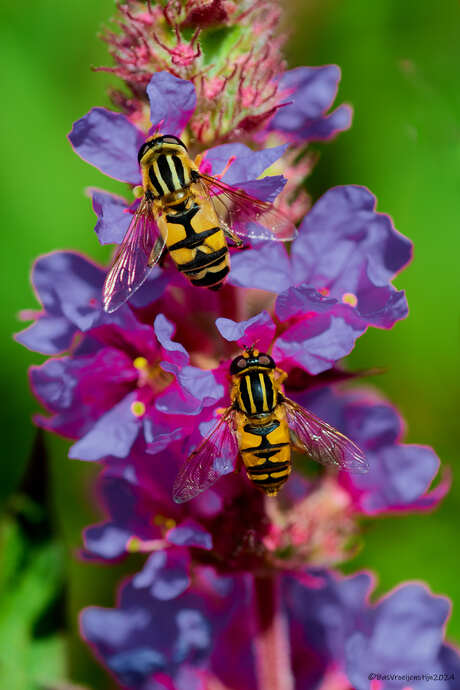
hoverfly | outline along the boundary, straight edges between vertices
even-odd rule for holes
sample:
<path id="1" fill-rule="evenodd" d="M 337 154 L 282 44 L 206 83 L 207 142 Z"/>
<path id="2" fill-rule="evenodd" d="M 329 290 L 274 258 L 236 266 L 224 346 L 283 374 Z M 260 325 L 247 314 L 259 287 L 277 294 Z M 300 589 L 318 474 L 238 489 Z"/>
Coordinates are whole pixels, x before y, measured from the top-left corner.
<path id="1" fill-rule="evenodd" d="M 231 403 L 208 435 L 191 454 L 180 469 L 173 488 L 173 496 L 176 503 L 188 501 L 212 485 L 223 474 L 235 469 L 237 458 L 240 454 L 249 479 L 269 496 L 275 496 L 287 480 L 292 470 L 291 449 L 296 449 L 319 463 L 356 473 L 367 473 L 368 465 L 363 453 L 352 441 L 337 430 L 285 396 L 282 390 L 282 383 L 288 375 L 277 367 L 272 357 L 251 347 L 233 360 L 230 367 L 230 374 L 232 378 Z"/>
<path id="2" fill-rule="evenodd" d="M 112 312 L 122 305 L 145 280 L 150 270 L 159 260 L 165 245 L 177 267 L 194 285 L 217 289 L 222 285 L 230 269 L 229 253 L 226 238 L 230 238 L 239 247 L 243 237 L 285 241 L 294 239 L 297 231 L 293 223 L 270 204 L 259 200 L 234 187 L 228 185 L 217 178 L 200 173 L 197 164 L 191 160 L 185 145 L 177 136 L 156 134 L 148 138 L 137 153 L 142 173 L 143 196 L 115 257 L 103 287 L 103 302 L 105 311 Z"/>

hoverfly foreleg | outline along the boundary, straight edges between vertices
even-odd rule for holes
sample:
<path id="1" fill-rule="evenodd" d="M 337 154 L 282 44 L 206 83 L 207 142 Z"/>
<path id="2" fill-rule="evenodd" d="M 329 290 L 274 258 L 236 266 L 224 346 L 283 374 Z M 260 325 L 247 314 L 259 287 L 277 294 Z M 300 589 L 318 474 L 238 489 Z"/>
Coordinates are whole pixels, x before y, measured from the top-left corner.
<path id="1" fill-rule="evenodd" d="M 240 238 L 227 226 L 228 227 L 223 227 L 224 234 L 233 241 L 236 246 L 236 247 L 240 248 L 242 247 L 244 243 L 242 239 Z"/>

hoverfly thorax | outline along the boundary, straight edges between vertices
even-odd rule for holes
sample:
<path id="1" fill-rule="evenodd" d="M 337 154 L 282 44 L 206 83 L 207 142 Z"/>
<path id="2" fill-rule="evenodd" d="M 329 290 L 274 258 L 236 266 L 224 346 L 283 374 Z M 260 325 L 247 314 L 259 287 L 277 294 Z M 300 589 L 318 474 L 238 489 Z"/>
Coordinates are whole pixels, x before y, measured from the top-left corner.
<path id="1" fill-rule="evenodd" d="M 104 309 L 109 312 L 115 311 L 144 283 L 151 268 L 160 261 L 166 250 L 179 271 L 183 273 L 192 285 L 217 290 L 222 286 L 230 270 L 229 238 L 237 248 L 243 244 L 242 238 L 255 238 L 282 241 L 292 240 L 297 232 L 293 223 L 269 203 L 250 196 L 243 190 L 224 183 L 219 177 L 212 177 L 200 171 L 196 162 L 192 160 L 184 142 L 175 135 L 156 133 L 146 139 L 137 153 L 142 176 L 142 186 L 133 190 L 140 201 L 105 280 L 103 290 Z"/>
<path id="2" fill-rule="evenodd" d="M 191 185 L 193 178 L 192 170 L 196 169 L 188 154 L 186 146 L 179 138 L 172 135 L 154 135 L 146 140 L 138 152 L 138 160 L 142 170 L 143 184 L 145 191 L 150 193 L 153 198 L 160 200 L 170 199 L 175 200 L 175 195 Z"/>

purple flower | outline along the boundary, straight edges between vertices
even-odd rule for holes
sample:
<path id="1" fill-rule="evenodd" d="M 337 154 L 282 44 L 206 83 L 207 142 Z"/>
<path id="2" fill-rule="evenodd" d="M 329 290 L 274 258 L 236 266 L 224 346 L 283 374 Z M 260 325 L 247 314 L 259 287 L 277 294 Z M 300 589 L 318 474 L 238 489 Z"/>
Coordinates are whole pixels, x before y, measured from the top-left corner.
<path id="1" fill-rule="evenodd" d="M 394 409 L 375 394 L 355 388 L 351 393 L 337 394 L 317 381 L 309 392 L 288 391 L 299 403 L 356 441 L 365 452 L 370 468 L 367 475 L 354 475 L 343 472 L 336 478 L 324 476 L 306 479 L 302 473 L 311 469 L 311 460 L 295 457 L 294 468 L 301 474 L 292 476 L 282 492 L 275 513 L 266 514 L 262 494 L 249 483 L 243 471 L 222 476 L 212 487 L 192 501 L 179 505 L 171 502 L 172 487 L 179 468 L 192 447 L 198 445 L 200 437 L 196 428 L 186 443 L 178 441 L 156 457 L 154 471 L 149 454 L 131 453 L 128 464 L 112 465 L 104 473 L 98 486 L 109 519 L 85 531 L 86 555 L 91 558 L 116 559 L 132 551 L 151 552 L 160 549 L 180 547 L 191 548 L 196 561 L 209 564 L 225 572 L 246 571 L 256 566 L 284 570 L 307 564 L 311 566 L 333 565 L 347 557 L 347 544 L 356 531 L 356 518 L 363 514 L 371 515 L 396 511 L 410 511 L 435 508 L 446 492 L 450 483 L 445 479 L 430 493 L 429 488 L 438 470 L 439 460 L 433 451 L 423 446 L 406 445 L 401 442 L 402 420 Z M 208 424 L 201 424 L 202 433 L 206 433 Z M 227 529 L 231 520 L 232 530 Z"/>
<path id="2" fill-rule="evenodd" d="M 341 484 L 351 496 L 356 510 L 369 515 L 392 512 L 403 512 L 434 508 L 447 493 L 450 483 L 448 479 L 444 479 L 434 490 L 428 490 L 439 469 L 439 459 L 432 449 L 425 446 L 401 443 L 404 424 L 397 410 L 376 395 L 356 389 L 348 393 L 337 395 L 329 389 L 322 389 L 294 396 L 298 402 L 353 439 L 363 449 L 369 464 L 369 471 L 364 475 L 342 473 Z"/>
<path id="3" fill-rule="evenodd" d="M 399 587 L 374 604 L 369 603 L 373 581 L 367 572 L 344 578 L 320 571 L 283 575 L 278 582 L 281 598 L 279 614 L 285 619 L 290 661 L 296 689 L 309 690 L 330 685 L 347 690 L 351 685 L 358 690 L 366 690 L 370 687 L 385 690 L 403 690 L 408 680 L 385 681 L 369 686 L 369 674 L 399 674 L 444 673 L 451 677 L 460 668 L 460 659 L 456 650 L 443 642 L 445 621 L 450 610 L 446 598 L 433 595 L 422 585 L 409 583 Z M 180 664 L 200 666 L 200 677 L 211 684 L 215 678 L 226 687 L 257 688 L 250 577 L 218 577 L 198 568 L 194 585 L 188 592 L 173 599 L 162 600 L 135 586 L 135 578 L 123 588 L 118 608 L 110 610 L 92 607 L 82 613 L 82 631 L 101 659 L 122 683 L 141 690 L 160 687 L 157 674 L 163 672 L 174 690 L 185 690 L 194 676 L 182 677 Z M 189 610 L 188 624 L 193 622 L 191 628 L 178 624 L 180 611 Z M 425 680 L 410 680 L 410 686 L 417 690 L 424 687 Z M 455 688 L 455 679 L 444 681 L 442 687 Z M 185 631 L 187 642 L 181 638 Z"/>
<path id="4" fill-rule="evenodd" d="M 347 129 L 351 126 L 352 110 L 349 105 L 341 105 L 331 113 L 327 114 L 336 97 L 341 74 L 338 65 L 328 65 L 319 67 L 299 67 L 285 72 L 280 81 L 279 88 L 283 98 L 287 105 L 278 109 L 269 123 L 268 129 L 284 135 L 288 140 L 299 143 L 329 139 L 338 133 Z"/>
<path id="5" fill-rule="evenodd" d="M 39 259 L 34 266 L 33 279 L 45 310 L 40 314 L 35 324 L 15 337 L 32 349 L 53 354 L 72 347 L 72 354 L 47 360 L 43 365 L 30 368 L 30 379 L 35 394 L 52 416 L 36 418 L 38 422 L 46 428 L 79 440 L 70 450 L 70 456 L 86 460 L 98 460 L 107 456 L 122 458 L 127 456 L 141 432 L 148 451 L 156 453 L 171 441 L 187 434 L 199 422 L 190 419 L 222 396 L 223 390 L 211 373 L 191 365 L 189 354 L 182 345 L 172 339 L 176 327 L 159 311 L 153 316 L 153 326 L 140 322 L 128 307 L 121 308 L 113 318 L 103 312 L 100 299 L 104 271 L 77 254 L 58 252 Z M 200 391 L 197 398 L 189 392 L 190 388 Z M 71 345 L 78 334 L 80 340 L 76 346 Z"/>
<path id="6" fill-rule="evenodd" d="M 200 668 L 209 654 L 213 643 L 209 621 L 209 614 L 212 604 L 192 590 L 178 597 L 165 599 L 153 597 L 147 588 L 136 586 L 135 579 L 122 589 L 118 609 L 89 608 L 82 612 L 80 624 L 83 637 L 90 643 L 95 652 L 123 687 L 132 689 L 159 690 L 173 687 L 162 683 L 175 676 L 181 679 L 191 678 L 184 671 L 188 666 Z"/>
<path id="7" fill-rule="evenodd" d="M 375 211 L 375 198 L 363 187 L 347 186 L 331 189 L 315 204 L 302 223 L 289 257 L 284 246 L 273 243 L 265 243 L 257 248 L 235 254 L 230 281 L 235 285 L 248 288 L 269 289 L 278 294 L 273 313 L 283 325 L 276 347 L 276 355 L 306 369 L 311 373 L 317 373 L 331 366 L 333 362 L 349 353 L 358 337 L 370 326 L 389 328 L 407 315 L 407 304 L 404 292 L 396 290 L 389 281 L 409 262 L 412 244 L 395 230 L 389 217 Z"/>

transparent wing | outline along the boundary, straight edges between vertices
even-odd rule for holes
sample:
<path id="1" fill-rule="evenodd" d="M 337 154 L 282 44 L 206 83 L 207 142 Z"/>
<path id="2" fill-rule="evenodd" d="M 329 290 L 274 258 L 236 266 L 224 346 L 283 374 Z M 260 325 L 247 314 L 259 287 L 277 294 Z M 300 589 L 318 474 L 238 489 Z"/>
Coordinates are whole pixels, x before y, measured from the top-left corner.
<path id="1" fill-rule="evenodd" d="M 211 486 L 223 475 L 235 469 L 235 463 L 238 453 L 238 444 L 234 420 L 234 409 L 229 407 L 199 446 L 194 450 L 181 467 L 176 478 L 173 489 L 173 498 L 176 503 L 185 502 L 193 498 Z"/>
<path id="2" fill-rule="evenodd" d="M 166 240 L 161 235 L 153 213 L 152 205 L 143 198 L 141 203 L 129 226 L 123 241 L 116 254 L 103 286 L 103 304 L 105 311 L 112 312 L 119 308 L 143 284 L 151 268 L 158 260 Z"/>
<path id="3" fill-rule="evenodd" d="M 331 426 L 303 408 L 288 398 L 284 398 L 284 407 L 287 417 L 288 425 L 294 437 L 294 444 L 308 454 L 314 460 L 324 465 L 331 466 L 353 473 L 364 473 L 368 471 L 368 464 L 363 453 L 359 447 L 347 437 Z"/>
<path id="4" fill-rule="evenodd" d="M 231 231 L 242 237 L 257 239 L 284 241 L 293 240 L 297 234 L 297 230 L 294 224 L 283 214 L 274 207 L 272 203 L 262 201 L 213 177 L 200 174 L 201 185 L 205 193 L 207 192 L 221 222 Z"/>

